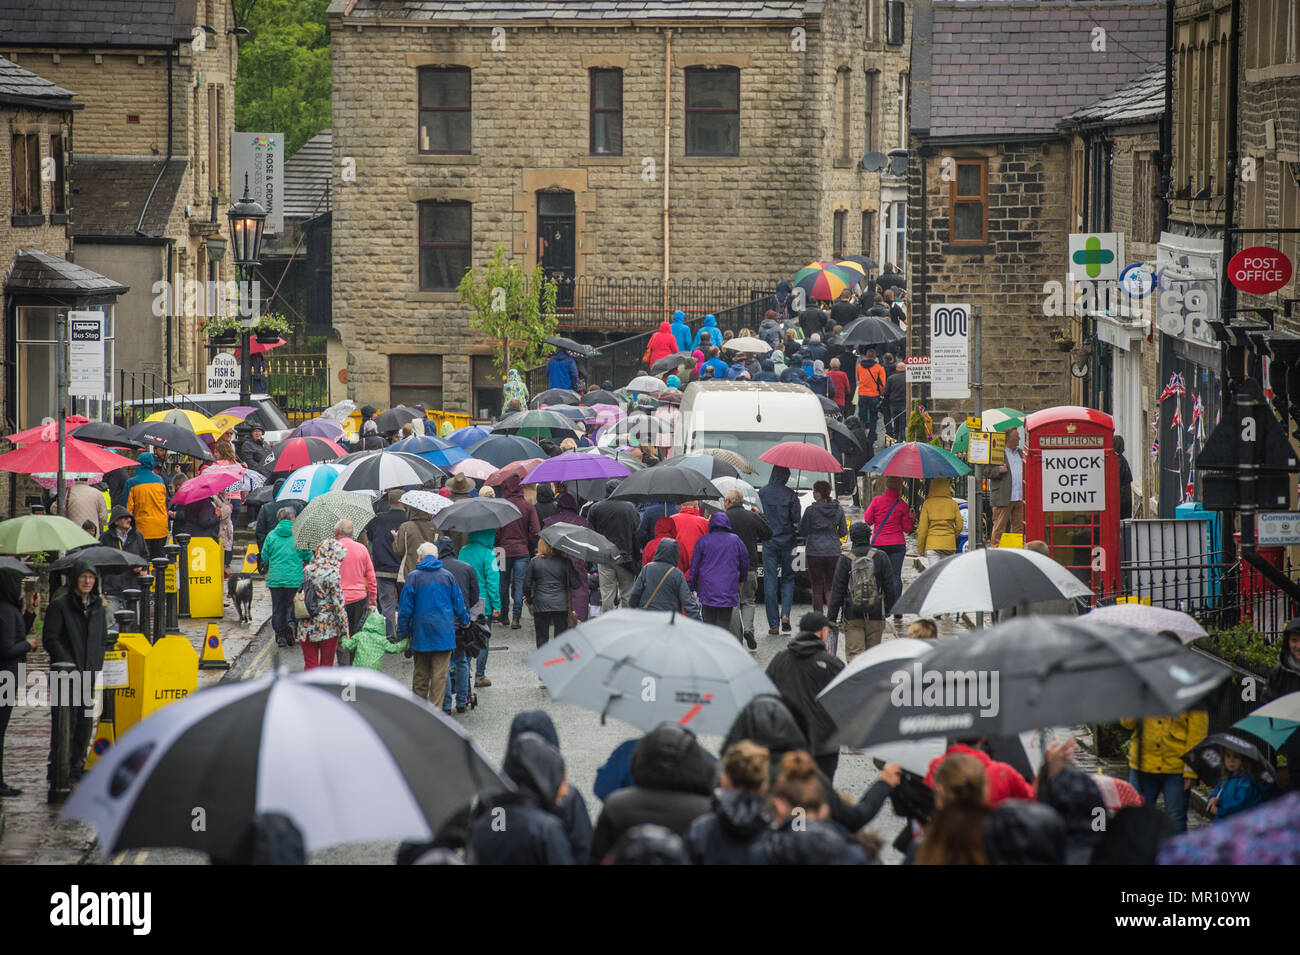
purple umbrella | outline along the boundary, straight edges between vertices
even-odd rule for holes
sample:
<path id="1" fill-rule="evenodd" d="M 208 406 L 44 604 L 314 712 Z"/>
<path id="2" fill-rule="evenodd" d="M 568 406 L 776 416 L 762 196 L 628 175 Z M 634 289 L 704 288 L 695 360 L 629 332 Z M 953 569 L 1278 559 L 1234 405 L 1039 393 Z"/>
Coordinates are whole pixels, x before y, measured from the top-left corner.
<path id="1" fill-rule="evenodd" d="M 331 419 L 317 417 L 310 420 L 297 427 L 291 432 L 290 437 L 318 437 L 336 441 L 344 435 L 344 429 L 339 423 Z"/>
<path id="2" fill-rule="evenodd" d="M 628 468 L 616 460 L 605 455 L 571 451 L 544 461 L 530 472 L 521 483 L 563 482 L 604 478 L 620 478 L 628 476 L 631 472 Z"/>

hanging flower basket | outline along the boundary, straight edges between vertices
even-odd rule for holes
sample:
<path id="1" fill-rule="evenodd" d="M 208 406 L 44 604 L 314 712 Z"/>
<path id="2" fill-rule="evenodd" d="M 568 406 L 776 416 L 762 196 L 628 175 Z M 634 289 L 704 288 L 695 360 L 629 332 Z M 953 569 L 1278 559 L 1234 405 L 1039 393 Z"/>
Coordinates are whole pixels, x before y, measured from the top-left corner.
<path id="1" fill-rule="evenodd" d="M 282 337 L 291 334 L 291 326 L 287 318 L 282 313 L 266 313 L 259 317 L 253 331 L 258 342 L 264 344 L 275 344 Z"/>
<path id="2" fill-rule="evenodd" d="M 238 344 L 239 337 L 237 333 L 230 331 L 216 331 L 209 334 L 209 340 L 210 344 L 218 346 L 226 346 Z"/>
<path id="3" fill-rule="evenodd" d="M 280 333 L 275 331 L 264 331 L 258 328 L 254 333 L 257 342 L 263 344 L 275 344 L 279 342 L 281 338 Z"/>

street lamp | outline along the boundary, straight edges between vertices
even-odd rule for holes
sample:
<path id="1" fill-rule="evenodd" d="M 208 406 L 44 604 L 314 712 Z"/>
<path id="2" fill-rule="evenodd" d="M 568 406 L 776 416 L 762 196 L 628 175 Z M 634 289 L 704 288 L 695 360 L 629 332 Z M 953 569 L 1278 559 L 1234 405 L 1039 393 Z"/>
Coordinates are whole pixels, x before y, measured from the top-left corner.
<path id="1" fill-rule="evenodd" d="M 265 208 L 251 198 L 248 191 L 248 176 L 246 172 L 243 197 L 228 210 L 227 216 L 230 228 L 233 264 L 236 270 L 236 282 L 241 266 L 251 274 L 252 267 L 258 265 L 264 225 L 267 212 Z M 241 381 L 240 404 L 247 407 L 251 404 L 250 373 L 250 331 L 255 322 L 256 318 L 244 317 L 241 322 Z"/>

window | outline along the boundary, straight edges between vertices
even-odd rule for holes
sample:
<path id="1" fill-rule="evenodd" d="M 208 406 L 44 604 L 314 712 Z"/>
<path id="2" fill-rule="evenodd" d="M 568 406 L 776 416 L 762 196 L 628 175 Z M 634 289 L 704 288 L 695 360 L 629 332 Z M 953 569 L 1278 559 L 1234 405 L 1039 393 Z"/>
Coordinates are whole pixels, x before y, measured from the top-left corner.
<path id="1" fill-rule="evenodd" d="M 893 45 L 902 45 L 905 41 L 905 6 L 903 0 L 886 0 L 886 43 Z"/>
<path id="2" fill-rule="evenodd" d="M 984 158 L 970 159 L 956 158 L 955 163 L 955 175 L 950 185 L 950 243 L 955 244 L 984 244 L 987 240 L 987 162 Z"/>
<path id="3" fill-rule="evenodd" d="M 622 156 L 622 86 L 623 74 L 621 69 L 591 69 L 590 74 L 590 155 Z"/>
<path id="4" fill-rule="evenodd" d="M 218 157 L 219 125 L 217 105 L 217 87 L 209 86 L 207 92 L 207 179 L 209 195 L 219 195 L 219 162 Z"/>
<path id="5" fill-rule="evenodd" d="M 419 203 L 420 290 L 425 291 L 453 291 L 471 264 L 471 205 L 467 202 L 448 202 L 426 201 Z"/>
<path id="6" fill-rule="evenodd" d="M 1134 178 L 1132 218 L 1133 226 L 1133 239 L 1137 242 L 1151 243 L 1157 240 L 1156 166 L 1153 153 L 1134 153 Z"/>
<path id="7" fill-rule="evenodd" d="M 39 138 L 38 134 L 17 134 L 12 137 L 12 147 L 11 186 L 13 198 L 13 216 L 41 215 L 40 161 Z"/>
<path id="8" fill-rule="evenodd" d="M 422 68 L 419 72 L 419 152 L 427 154 L 469 154 L 471 150 L 471 108 L 470 69 L 461 67 L 451 68 Z"/>
<path id="9" fill-rule="evenodd" d="M 881 252 L 881 258 L 886 262 L 894 264 L 899 271 L 906 273 L 906 213 L 907 205 L 905 201 L 896 201 L 886 205 L 884 222 L 885 230 Z"/>
<path id="10" fill-rule="evenodd" d="M 832 243 L 834 260 L 838 261 L 844 259 L 845 249 L 845 236 L 847 220 L 847 211 L 842 210 L 833 212 L 833 230 Z"/>
<path id="11" fill-rule="evenodd" d="M 1197 179 L 1195 186 L 1198 192 L 1207 186 L 1211 168 L 1210 138 L 1212 117 L 1211 100 L 1213 87 L 1211 76 L 1214 57 L 1214 44 L 1209 47 L 1202 45 L 1198 50 L 1197 117 L 1196 167 Z"/>
<path id="12" fill-rule="evenodd" d="M 66 178 L 65 173 L 63 139 L 61 133 L 50 136 L 50 155 L 52 159 L 54 178 L 51 184 L 51 213 L 55 215 L 66 214 Z"/>
<path id="13" fill-rule="evenodd" d="M 1183 192 L 1190 184 L 1192 165 L 1191 158 L 1192 140 L 1191 136 L 1192 116 L 1192 65 L 1195 51 L 1184 46 L 1179 52 L 1178 85 L 1178 94 L 1176 106 L 1176 116 L 1178 127 L 1178 141 L 1175 153 L 1177 164 L 1173 186 L 1174 192 Z"/>
<path id="14" fill-rule="evenodd" d="M 872 258 L 871 250 L 875 231 L 875 211 L 862 211 L 861 216 L 861 256 Z"/>
<path id="15" fill-rule="evenodd" d="M 875 144 L 873 114 L 875 101 L 877 73 L 869 70 L 865 75 L 865 104 L 864 155 L 875 150 Z"/>
<path id="16" fill-rule="evenodd" d="M 390 380 L 390 406 L 404 405 L 411 406 L 420 402 L 427 408 L 441 408 L 443 404 L 443 359 L 441 355 L 409 354 L 405 355 L 390 355 L 389 382 Z"/>
<path id="17" fill-rule="evenodd" d="M 740 127 L 740 70 L 733 67 L 714 69 L 692 67 L 685 70 L 686 97 L 686 154 L 692 156 L 738 156 Z"/>
<path id="18" fill-rule="evenodd" d="M 503 409 L 503 387 L 500 373 L 492 356 L 471 356 L 471 369 L 473 396 L 473 414 L 479 418 L 497 418 Z"/>
<path id="19" fill-rule="evenodd" d="M 18 425 L 20 429 L 37 426 L 57 413 L 57 363 L 58 317 L 63 309 L 49 306 L 17 306 L 17 312 Z M 103 393 L 99 396 L 70 397 L 68 414 L 81 414 L 94 420 L 111 417 L 115 355 L 115 306 L 90 306 L 103 320 L 103 346 L 104 372 Z"/>
<path id="20" fill-rule="evenodd" d="M 898 110 L 897 123 L 899 148 L 906 149 L 908 132 L 907 125 L 908 90 L 908 74 L 904 72 L 899 74 L 898 97 Z"/>
<path id="21" fill-rule="evenodd" d="M 840 162 L 846 165 L 852 163 L 851 150 L 851 72 L 847 67 L 836 71 L 836 93 L 840 119 L 837 133 L 839 141 L 838 148 Z"/>
<path id="22" fill-rule="evenodd" d="M 1226 112 L 1229 93 L 1228 78 L 1228 44 L 1225 39 L 1216 45 L 1218 59 L 1216 79 L 1217 101 L 1218 106 L 1214 111 L 1214 150 L 1215 158 L 1213 166 L 1214 183 L 1217 194 L 1225 194 L 1227 181 L 1226 164 L 1227 142 L 1227 133 Z"/>

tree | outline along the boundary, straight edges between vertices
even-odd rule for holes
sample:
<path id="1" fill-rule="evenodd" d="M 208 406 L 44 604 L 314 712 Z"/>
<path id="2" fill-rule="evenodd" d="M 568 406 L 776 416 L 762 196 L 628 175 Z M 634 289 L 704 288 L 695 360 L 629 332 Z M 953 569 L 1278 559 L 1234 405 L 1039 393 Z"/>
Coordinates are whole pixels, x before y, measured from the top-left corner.
<path id="1" fill-rule="evenodd" d="M 498 341 L 495 363 L 503 372 L 512 367 L 512 359 L 526 367 L 540 363 L 545 354 L 543 339 L 554 334 L 559 323 L 556 308 L 557 288 L 554 282 L 545 282 L 541 267 L 535 268 L 530 277 L 519 264 L 507 260 L 504 245 L 498 244 L 481 276 L 474 268 L 467 272 L 457 288 L 459 300 L 473 311 L 471 324 Z"/>
<path id="2" fill-rule="evenodd" d="M 330 0 L 246 0 L 236 4 L 236 20 L 251 31 L 251 36 L 240 44 L 235 102 L 237 130 L 255 132 L 283 132 L 285 139 L 285 155 L 290 155 L 315 134 L 331 125 L 331 85 L 330 38 L 325 12 Z"/>

